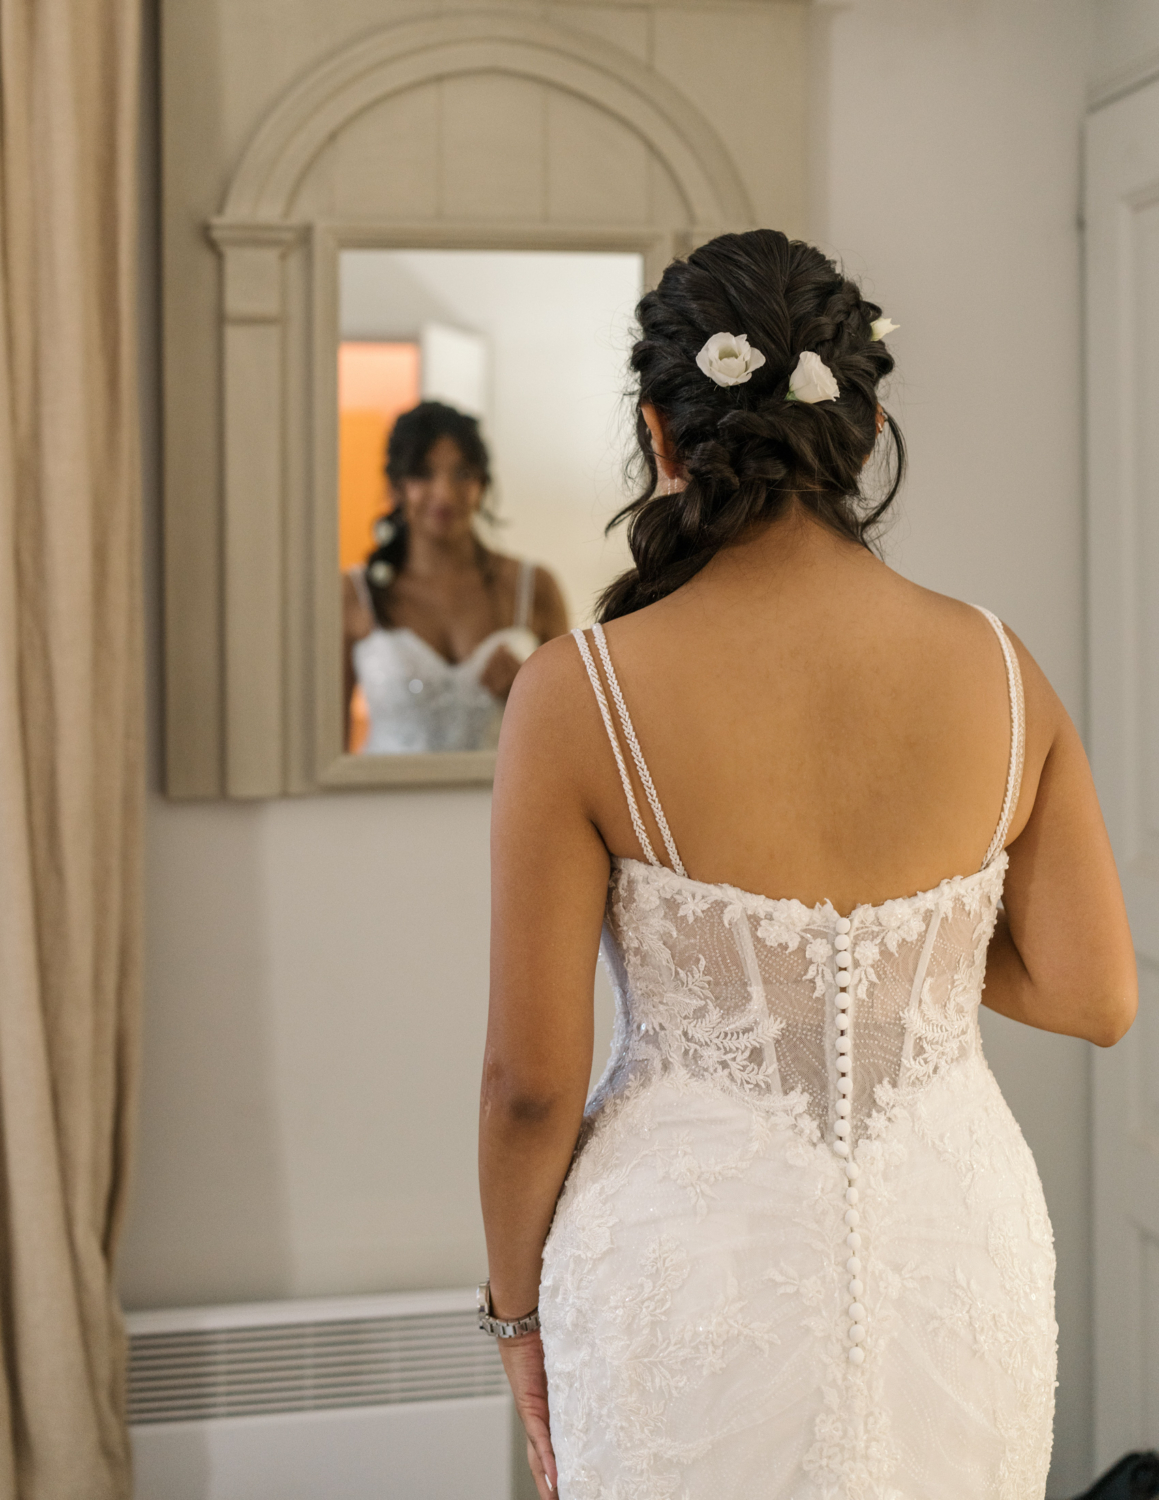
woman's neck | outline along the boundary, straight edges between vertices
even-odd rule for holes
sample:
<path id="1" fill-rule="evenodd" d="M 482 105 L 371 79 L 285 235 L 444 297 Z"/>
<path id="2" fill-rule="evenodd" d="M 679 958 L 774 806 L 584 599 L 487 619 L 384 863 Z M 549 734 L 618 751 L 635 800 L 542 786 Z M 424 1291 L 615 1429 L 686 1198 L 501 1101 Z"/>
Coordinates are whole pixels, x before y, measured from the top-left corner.
<path id="1" fill-rule="evenodd" d="M 407 570 L 417 575 L 434 576 L 479 570 L 480 545 L 472 532 L 468 532 L 465 536 L 445 541 L 413 534 L 408 539 Z"/>

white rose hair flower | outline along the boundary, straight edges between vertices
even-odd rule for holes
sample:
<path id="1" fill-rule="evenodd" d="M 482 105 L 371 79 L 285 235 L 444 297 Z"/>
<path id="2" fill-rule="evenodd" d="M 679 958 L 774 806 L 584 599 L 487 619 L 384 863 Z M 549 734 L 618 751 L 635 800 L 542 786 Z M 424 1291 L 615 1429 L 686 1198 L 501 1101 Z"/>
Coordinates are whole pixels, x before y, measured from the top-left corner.
<path id="1" fill-rule="evenodd" d="M 720 386 L 731 386 L 745 383 L 751 379 L 752 373 L 766 364 L 766 357 L 762 352 L 751 347 L 745 334 L 719 332 L 708 339 L 696 356 L 696 364 L 704 374 Z"/>
<path id="2" fill-rule="evenodd" d="M 900 326 L 895 324 L 890 318 L 884 316 L 873 321 L 870 326 L 870 341 L 878 341 L 882 340 L 892 333 L 898 330 Z"/>
<path id="3" fill-rule="evenodd" d="M 800 356 L 797 364 L 790 378 L 789 390 L 786 399 L 811 404 L 834 400 L 839 397 L 839 386 L 831 371 L 814 351 L 805 351 Z"/>

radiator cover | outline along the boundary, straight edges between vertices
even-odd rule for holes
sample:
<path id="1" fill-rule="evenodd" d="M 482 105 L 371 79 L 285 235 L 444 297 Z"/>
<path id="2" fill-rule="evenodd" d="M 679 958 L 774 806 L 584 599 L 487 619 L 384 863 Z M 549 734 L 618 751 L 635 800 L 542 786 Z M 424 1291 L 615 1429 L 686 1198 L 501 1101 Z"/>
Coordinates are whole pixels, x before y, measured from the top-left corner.
<path id="1" fill-rule="evenodd" d="M 465 1290 L 130 1313 L 129 1413 L 137 1471 L 136 1500 L 415 1500 L 509 1500 L 511 1481 L 511 1404 L 495 1344 L 476 1327 L 473 1292 Z"/>

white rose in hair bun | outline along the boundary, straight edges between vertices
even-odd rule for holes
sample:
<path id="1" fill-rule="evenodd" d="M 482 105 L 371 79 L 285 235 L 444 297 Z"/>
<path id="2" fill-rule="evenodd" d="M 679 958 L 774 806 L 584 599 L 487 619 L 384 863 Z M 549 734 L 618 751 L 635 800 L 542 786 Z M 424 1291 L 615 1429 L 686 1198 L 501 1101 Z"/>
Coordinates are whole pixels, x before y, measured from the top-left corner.
<path id="1" fill-rule="evenodd" d="M 696 356 L 696 363 L 703 373 L 720 386 L 731 386 L 747 382 L 754 371 L 767 363 L 764 354 L 750 346 L 746 335 L 721 332 L 710 337 Z"/>
<path id="2" fill-rule="evenodd" d="M 871 341 L 879 341 L 884 339 L 893 332 L 897 331 L 900 326 L 895 324 L 889 317 L 882 317 L 873 321 L 870 326 L 870 335 Z"/>
<path id="3" fill-rule="evenodd" d="M 789 391 L 786 399 L 811 404 L 834 400 L 839 396 L 839 387 L 831 371 L 814 351 L 805 351 L 800 356 L 796 367 L 791 375 Z"/>

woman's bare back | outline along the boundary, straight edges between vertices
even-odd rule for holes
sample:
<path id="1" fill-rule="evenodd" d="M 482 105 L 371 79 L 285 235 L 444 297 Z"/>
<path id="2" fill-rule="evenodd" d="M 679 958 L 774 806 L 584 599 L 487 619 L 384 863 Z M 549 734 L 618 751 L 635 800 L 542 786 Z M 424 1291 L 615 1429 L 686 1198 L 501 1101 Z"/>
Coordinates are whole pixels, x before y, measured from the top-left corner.
<path id="1" fill-rule="evenodd" d="M 1011 745 L 1011 712 L 1001 645 L 979 610 L 911 584 L 866 551 L 800 514 L 791 514 L 748 543 L 723 551 L 683 589 L 607 626 L 607 643 L 640 740 L 688 871 L 696 879 L 814 903 L 829 898 L 839 910 L 912 893 L 980 866 L 1001 812 Z M 582 792 L 610 854 L 638 857 L 640 851 L 578 656 L 559 666 L 594 743 L 583 763 Z M 1020 652 L 1027 688 L 1029 735 L 1023 790 L 1009 837 L 1024 826 L 1057 721 L 1057 702 L 1029 657 Z"/>

